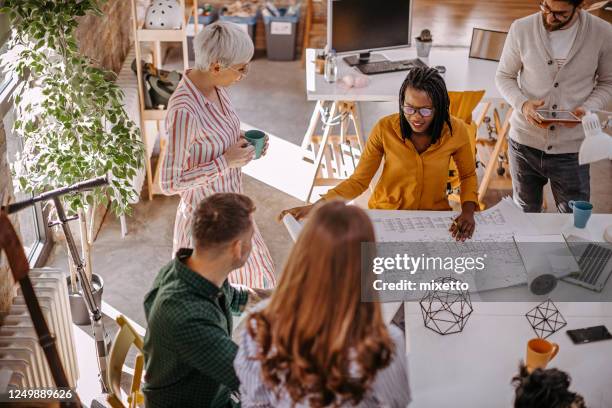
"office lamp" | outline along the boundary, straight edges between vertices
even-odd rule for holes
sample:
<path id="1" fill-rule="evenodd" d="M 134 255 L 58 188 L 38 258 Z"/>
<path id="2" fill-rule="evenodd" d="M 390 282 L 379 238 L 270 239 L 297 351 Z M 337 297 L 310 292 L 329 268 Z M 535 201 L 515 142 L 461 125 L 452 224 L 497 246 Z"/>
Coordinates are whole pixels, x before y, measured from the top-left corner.
<path id="1" fill-rule="evenodd" d="M 586 164 L 606 159 L 612 160 L 612 137 L 603 130 L 612 128 L 612 112 L 600 111 L 596 111 L 607 116 L 606 121 L 602 123 L 595 112 L 589 112 L 582 118 L 582 122 L 585 138 L 581 145 L 579 152 L 579 164 Z M 605 241 L 612 243 L 612 225 L 605 227 L 604 236 Z"/>
<path id="2" fill-rule="evenodd" d="M 607 120 L 602 124 L 599 119 L 598 115 L 594 112 L 589 112 L 582 118 L 582 122 L 585 138 L 581 145 L 579 152 L 579 164 L 586 164 L 605 159 L 612 159 L 612 137 L 603 131 L 604 129 L 612 127 L 612 112 L 598 111 L 601 113 L 608 116 Z"/>

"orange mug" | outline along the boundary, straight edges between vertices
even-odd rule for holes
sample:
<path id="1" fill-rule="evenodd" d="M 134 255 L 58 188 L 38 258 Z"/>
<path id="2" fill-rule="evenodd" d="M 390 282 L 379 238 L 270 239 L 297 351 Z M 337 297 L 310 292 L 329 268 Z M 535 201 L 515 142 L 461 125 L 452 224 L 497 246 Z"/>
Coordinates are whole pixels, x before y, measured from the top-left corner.
<path id="1" fill-rule="evenodd" d="M 544 339 L 538 338 L 530 339 L 527 345 L 526 362 L 527 367 L 530 372 L 538 368 L 545 369 L 547 364 L 556 356 L 559 350 L 559 346 L 555 343 L 550 342 Z"/>

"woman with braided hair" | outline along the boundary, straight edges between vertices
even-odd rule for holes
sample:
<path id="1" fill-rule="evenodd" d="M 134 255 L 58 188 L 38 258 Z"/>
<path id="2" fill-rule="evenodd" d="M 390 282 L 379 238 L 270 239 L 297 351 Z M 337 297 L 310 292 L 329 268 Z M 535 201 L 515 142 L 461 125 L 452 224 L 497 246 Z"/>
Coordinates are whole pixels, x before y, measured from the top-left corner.
<path id="1" fill-rule="evenodd" d="M 474 213 L 477 204 L 477 181 L 474 157 L 466 127 L 461 120 L 450 116 L 449 109 L 450 102 L 444 80 L 434 68 L 412 68 L 401 86 L 399 94 L 399 112 L 380 119 L 371 132 L 361 158 L 352 176 L 327 192 L 321 199 L 325 201 L 333 198 L 354 199 L 366 190 L 379 167 L 384 156 L 385 161 L 380 178 L 368 203 L 370 209 L 411 210 L 450 210 L 446 190 L 450 158 L 453 158 L 457 166 L 461 182 L 460 189 L 462 212 L 453 222 L 448 231 L 458 240 L 464 240 L 472 237 L 475 228 Z M 281 217 L 288 213 L 299 219 L 305 217 L 314 206 L 308 205 L 283 211 Z"/>

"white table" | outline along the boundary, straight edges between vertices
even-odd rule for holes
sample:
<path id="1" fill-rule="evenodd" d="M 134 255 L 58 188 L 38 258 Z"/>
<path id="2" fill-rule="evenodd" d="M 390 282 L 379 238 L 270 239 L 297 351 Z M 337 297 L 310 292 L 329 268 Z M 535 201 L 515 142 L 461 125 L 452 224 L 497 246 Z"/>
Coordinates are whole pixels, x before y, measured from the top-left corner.
<path id="1" fill-rule="evenodd" d="M 539 300 L 531 302 L 472 302 L 474 310 L 461 333 L 441 335 L 425 327 L 418 302 L 404 302 L 407 332 L 406 344 L 411 389 L 413 400 L 409 408 L 422 408 L 439 407 L 476 408 L 511 407 L 515 392 L 510 383 L 513 376 L 517 373 L 520 360 L 524 359 L 527 341 L 536 336 L 525 316 L 528 311 L 546 299 L 545 295 Z M 559 281 L 557 289 L 582 290 L 587 302 L 554 302 L 568 324 L 547 339 L 560 345 L 560 352 L 549 365 L 568 372 L 572 379 L 571 390 L 583 395 L 590 408 L 612 408 L 612 340 L 580 345 L 574 345 L 566 334 L 567 330 L 603 325 L 612 331 L 612 280 L 608 282 L 601 294 Z M 572 214 L 527 214 L 540 234 L 577 234 L 572 227 Z M 590 241 L 603 242 L 604 229 L 612 224 L 612 214 L 594 214 L 582 234 L 588 232 Z M 390 321 L 403 303 L 381 303 L 385 321 Z M 527 291 L 526 286 L 498 290 L 502 292 Z"/>
<path id="2" fill-rule="evenodd" d="M 322 75 L 317 75 L 315 71 L 316 49 L 306 49 L 306 76 L 307 96 L 308 100 L 323 101 L 394 102 L 398 100 L 399 90 L 406 75 L 407 71 L 374 75 L 367 76 L 370 80 L 368 87 L 345 89 L 336 82 L 332 84 L 327 83 Z M 468 58 L 469 49 L 461 47 L 457 48 L 433 47 L 428 59 L 420 59 L 430 66 L 443 65 L 447 70 L 444 76 L 448 91 L 486 90 L 485 100 L 497 100 L 502 99 L 495 84 L 495 74 L 498 63 L 494 61 L 483 60 Z M 398 60 L 413 59 L 417 57 L 415 48 L 402 48 L 398 49 L 375 52 L 385 55 L 389 60 Z M 360 73 L 356 68 L 349 66 L 338 56 L 338 80 L 349 73 Z"/>
<path id="3" fill-rule="evenodd" d="M 474 310 L 462 332 L 444 336 L 437 334 L 424 326 L 418 302 L 405 303 L 408 359 L 413 402 L 409 407 L 422 408 L 449 406 L 477 408 L 510 407 L 513 401 L 514 391 L 510 384 L 511 378 L 517 373 L 519 361 L 524 358 L 527 340 L 536 337 L 524 314 L 540 302 L 499 302 L 495 303 L 473 302 Z M 573 345 L 566 334 L 566 330 L 604 324 L 612 331 L 612 303 L 601 302 L 567 303 L 557 302 L 557 307 L 569 324 L 547 339 L 560 345 L 560 352 L 549 365 L 568 372 L 572 378 L 571 390 L 583 395 L 589 407 L 612 408 L 612 340 L 582 345 Z M 567 226 L 571 216 L 566 214 L 528 214 L 542 234 L 558 234 Z M 606 226 L 612 225 L 612 214 L 594 214 L 589 222 L 588 227 L 593 240 L 603 240 L 603 232 Z M 387 318 L 395 312 L 400 304 L 384 304 L 383 309 Z M 608 282 L 604 292 L 607 299 L 612 298 L 612 282 Z M 527 290 L 523 287 L 503 290 Z M 593 299 L 602 297 L 593 292 Z M 559 285 L 572 286 L 560 281 Z M 585 289 L 588 297 L 590 292 Z"/>

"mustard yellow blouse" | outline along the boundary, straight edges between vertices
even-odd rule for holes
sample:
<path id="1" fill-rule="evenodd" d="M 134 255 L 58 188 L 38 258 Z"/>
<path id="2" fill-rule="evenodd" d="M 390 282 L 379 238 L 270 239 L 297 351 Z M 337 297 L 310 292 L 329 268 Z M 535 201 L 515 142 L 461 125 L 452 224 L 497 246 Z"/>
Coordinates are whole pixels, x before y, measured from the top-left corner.
<path id="1" fill-rule="evenodd" d="M 385 160 L 382 174 L 368 203 L 370 209 L 417 210 L 450 210 L 446 192 L 450 158 L 453 157 L 457 166 L 461 182 L 461 203 L 470 201 L 477 202 L 477 180 L 474 156 L 465 124 L 459 119 L 451 116 L 452 134 L 446 125 L 440 139 L 420 155 L 410 140 L 402 140 L 398 113 L 382 118 L 374 127 L 366 144 L 363 154 L 353 175 L 325 194 L 323 200 L 339 197 L 349 200 L 355 198 L 365 191 L 379 167 L 383 156 Z"/>

